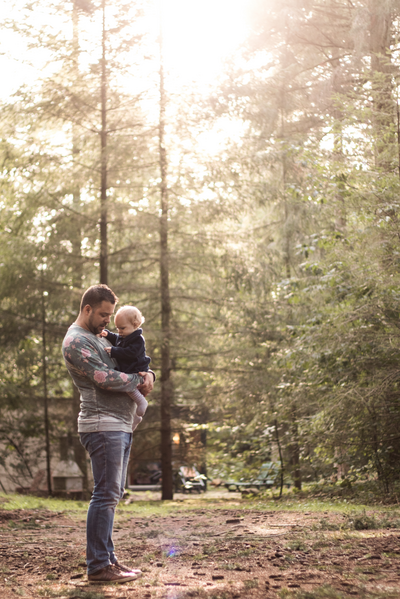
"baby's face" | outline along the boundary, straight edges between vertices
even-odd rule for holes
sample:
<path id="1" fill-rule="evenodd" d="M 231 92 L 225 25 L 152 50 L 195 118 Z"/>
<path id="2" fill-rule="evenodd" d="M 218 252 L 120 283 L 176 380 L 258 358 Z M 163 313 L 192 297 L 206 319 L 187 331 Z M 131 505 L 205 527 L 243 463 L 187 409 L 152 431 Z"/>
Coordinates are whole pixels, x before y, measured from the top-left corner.
<path id="1" fill-rule="evenodd" d="M 117 314 L 114 320 L 116 328 L 117 326 L 118 333 L 121 337 L 125 337 L 132 333 L 133 333 L 136 328 L 128 319 L 125 314 Z"/>

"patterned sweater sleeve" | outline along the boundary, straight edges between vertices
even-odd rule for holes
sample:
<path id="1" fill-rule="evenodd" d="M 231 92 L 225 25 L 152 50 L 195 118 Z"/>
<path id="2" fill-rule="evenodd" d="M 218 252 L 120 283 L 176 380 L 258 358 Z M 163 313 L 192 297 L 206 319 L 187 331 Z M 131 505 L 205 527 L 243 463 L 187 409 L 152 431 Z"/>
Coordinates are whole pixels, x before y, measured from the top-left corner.
<path id="1" fill-rule="evenodd" d="M 136 389 L 137 385 L 142 383 L 142 377 L 136 374 L 128 374 L 116 371 L 107 365 L 101 358 L 97 347 L 84 335 L 70 335 L 65 339 L 63 349 L 64 356 L 68 369 L 73 377 L 87 378 L 98 387 L 104 390 L 110 391 L 130 393 Z"/>

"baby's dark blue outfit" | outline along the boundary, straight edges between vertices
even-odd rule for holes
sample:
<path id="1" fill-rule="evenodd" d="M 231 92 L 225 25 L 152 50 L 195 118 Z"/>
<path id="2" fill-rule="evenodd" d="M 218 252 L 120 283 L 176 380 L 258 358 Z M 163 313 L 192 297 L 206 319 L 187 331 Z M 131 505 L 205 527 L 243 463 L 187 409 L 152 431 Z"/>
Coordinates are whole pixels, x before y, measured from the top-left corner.
<path id="1" fill-rule="evenodd" d="M 111 357 L 117 360 L 118 366 L 117 370 L 129 374 L 148 371 L 151 358 L 146 355 L 145 344 L 145 340 L 142 334 L 143 330 L 139 328 L 132 333 L 125 337 L 121 337 L 117 334 L 111 332 L 106 329 L 107 338 L 112 344 L 111 353 Z"/>

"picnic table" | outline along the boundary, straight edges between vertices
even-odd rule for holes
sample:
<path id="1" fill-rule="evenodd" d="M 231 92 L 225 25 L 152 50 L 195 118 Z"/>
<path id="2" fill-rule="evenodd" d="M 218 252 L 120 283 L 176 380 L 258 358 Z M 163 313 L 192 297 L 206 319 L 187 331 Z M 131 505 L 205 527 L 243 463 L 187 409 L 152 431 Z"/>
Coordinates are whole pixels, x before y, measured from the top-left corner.
<path id="1" fill-rule="evenodd" d="M 279 474 L 279 467 L 273 462 L 266 462 L 261 465 L 257 478 L 250 481 L 239 481 L 239 482 L 231 480 L 223 483 L 226 488 L 230 491 L 240 491 L 249 488 L 265 489 L 270 488 L 274 485 Z"/>

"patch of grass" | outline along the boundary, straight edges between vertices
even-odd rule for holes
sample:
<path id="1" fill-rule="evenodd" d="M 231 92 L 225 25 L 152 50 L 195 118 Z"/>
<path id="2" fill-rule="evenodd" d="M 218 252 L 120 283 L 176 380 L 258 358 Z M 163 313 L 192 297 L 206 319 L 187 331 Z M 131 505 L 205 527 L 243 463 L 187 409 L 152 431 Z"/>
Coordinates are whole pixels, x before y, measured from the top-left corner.
<path id="1" fill-rule="evenodd" d="M 270 496 L 258 497 L 253 500 L 243 500 L 239 497 L 232 497 L 228 494 L 223 497 L 214 497 L 212 491 L 204 495 L 198 495 L 188 496 L 183 502 L 152 500 L 143 493 L 143 499 L 126 505 L 121 501 L 116 514 L 116 525 L 125 522 L 131 518 L 158 518 L 181 514 L 188 515 L 192 512 L 207 509 L 229 511 L 245 513 L 252 510 L 262 511 L 305 511 L 328 514 L 332 513 L 348 515 L 350 507 L 354 514 L 365 512 L 370 505 L 374 505 L 374 513 L 390 512 L 391 507 L 376 504 L 390 499 L 385 498 L 375 489 L 370 488 L 367 484 L 353 485 L 351 489 L 352 495 L 346 499 L 336 496 L 323 486 L 324 493 L 321 493 L 322 485 L 305 485 L 303 490 L 295 494 L 290 490 L 285 489 L 283 497 L 279 501 Z M 0 493 L 0 501 L 2 509 L 11 510 L 23 509 L 28 510 L 45 510 L 62 513 L 67 512 L 70 517 L 79 520 L 86 519 L 88 502 L 20 495 L 6 495 Z M 394 514 L 387 518 L 386 526 L 383 518 L 381 524 L 386 528 L 397 528 L 400 523 L 400 517 L 395 518 Z M 337 485 L 331 485 L 334 491 Z M 343 492 L 348 490 L 339 487 Z"/>
<path id="2" fill-rule="evenodd" d="M 58 597 L 65 596 L 66 593 L 65 590 L 57 590 L 57 591 L 48 586 L 43 586 L 45 587 L 39 587 L 36 592 L 41 597 L 48 597 L 53 598 Z"/>
<path id="3" fill-rule="evenodd" d="M 359 510 L 354 510 L 348 511 L 342 515 L 344 519 L 341 523 L 331 522 L 325 517 L 320 520 L 318 524 L 314 524 L 312 527 L 313 530 L 339 531 L 349 531 L 353 530 L 358 531 L 365 530 L 388 529 L 396 529 L 400 528 L 400 519 L 398 516 L 397 512 L 391 513 L 385 512 L 381 514 L 368 514 L 365 509 Z"/>
<path id="4" fill-rule="evenodd" d="M 69 597 L 72 599 L 105 599 L 105 594 L 96 590 L 91 590 L 83 589 L 76 587 L 72 589 L 60 588 L 62 589 L 55 590 L 48 586 L 38 588 L 37 592 L 40 597 L 52 598 L 65 597 Z"/>
<path id="5" fill-rule="evenodd" d="M 144 586 L 148 584 L 152 585 L 151 586 L 151 587 L 156 586 L 158 586 L 159 582 L 159 578 L 157 577 L 152 579 L 146 578 L 141 578 L 136 581 L 135 582 L 135 586 Z"/>
<path id="6" fill-rule="evenodd" d="M 236 555 L 239 557 L 247 557 L 256 552 L 256 549 L 247 549 L 243 550 L 240 550 L 236 552 Z"/>
<path id="7" fill-rule="evenodd" d="M 315 523 L 312 527 L 313 530 L 338 531 L 341 527 L 340 524 L 328 522 L 330 521 L 326 518 L 322 518 L 316 526 Z"/>
<path id="8" fill-rule="evenodd" d="M 215 553 L 219 550 L 218 549 L 215 545 L 205 545 L 203 548 L 203 554 L 208 555 L 210 555 Z"/>
<path id="9" fill-rule="evenodd" d="M 104 593 L 95 591 L 76 588 L 77 589 L 72 589 L 68 590 L 67 595 L 68 596 L 72 598 L 70 599 L 102 599 L 106 598 Z"/>
<path id="10" fill-rule="evenodd" d="M 205 599 L 207 596 L 206 592 L 202 589 L 198 588 L 199 589 L 193 589 L 185 591 L 184 592 L 179 594 L 178 597 L 180 599 L 187 599 L 192 598 L 201 599 Z"/>
<path id="11" fill-rule="evenodd" d="M 361 513 L 350 511 L 345 517 L 345 524 L 348 528 L 356 530 L 365 530 L 388 529 L 396 529 L 400 528 L 400 520 L 397 513 L 389 514 L 391 513 L 384 513 L 379 517 L 374 516 L 376 514 L 368 515 L 364 509 Z"/>
<path id="12" fill-rule="evenodd" d="M 214 591 L 207 597 L 210 599 L 231 599 L 236 597 L 238 598 L 240 597 L 240 593 L 231 592 L 227 591 Z"/>
<path id="13" fill-rule="evenodd" d="M 156 538 L 159 536 L 160 532 L 159 530 L 151 529 L 140 534 L 141 537 L 146 538 L 153 539 L 151 538 Z"/>
<path id="14" fill-rule="evenodd" d="M 158 557 L 157 556 L 155 552 L 149 552 L 142 556 L 142 559 L 146 562 L 151 562 L 149 561 L 154 560 Z"/>
<path id="15" fill-rule="evenodd" d="M 192 561 L 198 561 L 205 560 L 207 558 L 207 554 L 202 554 L 198 553 L 198 554 L 193 555 L 192 559 L 194 560 Z"/>
<path id="16" fill-rule="evenodd" d="M 228 563 L 224 564 L 221 565 L 220 568 L 225 570 L 232 571 L 236 570 L 240 565 L 236 563 Z"/>
<path id="17" fill-rule="evenodd" d="M 348 596 L 346 594 L 336 590 L 329 586 L 324 586 L 317 589 L 310 591 L 295 590 L 283 589 L 279 592 L 279 596 L 282 599 L 344 599 Z"/>
<path id="18" fill-rule="evenodd" d="M 30 520 L 22 522 L 16 522 L 12 520 L 9 520 L 7 524 L 8 527 L 14 529 L 20 530 L 29 529 L 36 529 L 41 528 L 41 522 L 37 524 L 34 519 L 30 519 Z"/>
<path id="19" fill-rule="evenodd" d="M 123 502 L 118 505 L 118 511 L 122 517 L 123 514 L 133 514 L 135 518 L 156 516 L 163 517 L 171 515 L 177 515 L 177 503 L 173 501 L 146 500 L 142 501 L 136 501 L 133 503 L 126 505 Z M 197 509 L 201 506 L 197 504 L 196 506 L 188 505 L 186 507 L 186 501 L 183 503 L 179 503 L 179 511 L 185 511 L 193 509 Z"/>
<path id="20" fill-rule="evenodd" d="M 307 546 L 302 540 L 298 539 L 294 539 L 294 540 L 287 544 L 285 547 L 290 550 L 295 551 L 305 551 L 309 548 Z"/>
<path id="21" fill-rule="evenodd" d="M 300 589 L 296 590 L 292 590 L 284 588 L 279 593 L 279 597 L 282 599 L 348 599 L 348 593 L 340 591 L 328 585 L 324 585 L 316 589 L 309 591 L 305 591 Z M 398 599 L 398 590 L 389 591 L 385 589 L 385 591 L 367 591 L 363 589 L 358 589 L 358 596 L 364 599 Z"/>
<path id="22" fill-rule="evenodd" d="M 331 545 L 331 541 L 322 537 L 317 541 L 312 544 L 311 547 L 312 550 L 317 551 L 324 548 L 328 547 Z"/>
<path id="23" fill-rule="evenodd" d="M 262 511 L 273 511 L 286 510 L 325 512 L 337 511 L 336 512 L 348 511 L 349 505 L 334 501 L 328 502 L 319 500 L 286 493 L 280 502 L 269 498 L 250 500 L 243 500 L 237 497 L 231 499 L 228 494 L 224 497 L 213 497 L 212 492 L 206 495 L 196 495 L 190 496 L 183 502 L 152 500 L 147 499 L 145 493 L 143 501 L 139 500 L 127 505 L 121 502 L 116 513 L 116 524 L 123 522 L 131 517 L 140 518 L 166 517 L 170 515 L 188 514 L 193 511 L 206 509 L 221 510 L 225 511 L 229 510 L 246 512 L 255 509 Z M 7 495 L 0 493 L 0 501 L 2 509 L 11 510 L 23 509 L 28 510 L 45 510 L 62 513 L 66 512 L 75 519 L 82 520 L 86 518 L 88 502 L 82 501 L 67 500 L 56 498 L 44 498 L 26 495 L 11 494 Z M 352 504 L 355 510 L 366 508 L 368 506 Z"/>
<path id="24" fill-rule="evenodd" d="M 251 579 L 247 580 L 244 580 L 244 587 L 246 590 L 259 587 L 258 586 L 258 579 Z"/>
<path id="25" fill-rule="evenodd" d="M 87 513 L 88 502 L 59 499 L 60 498 L 45 498 L 27 495 L 9 494 L 10 495 L 0 494 L 2 509 L 9 510 L 15 510 L 19 509 L 30 510 L 45 510 L 57 512 L 74 511 L 82 511 L 82 513 Z"/>

